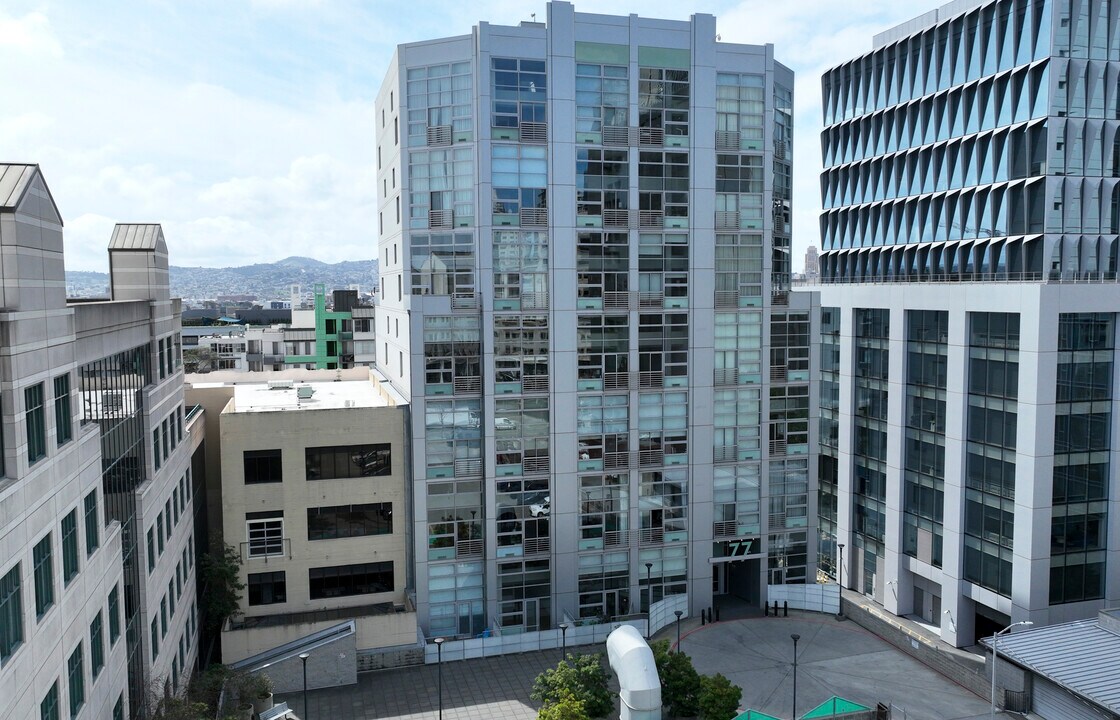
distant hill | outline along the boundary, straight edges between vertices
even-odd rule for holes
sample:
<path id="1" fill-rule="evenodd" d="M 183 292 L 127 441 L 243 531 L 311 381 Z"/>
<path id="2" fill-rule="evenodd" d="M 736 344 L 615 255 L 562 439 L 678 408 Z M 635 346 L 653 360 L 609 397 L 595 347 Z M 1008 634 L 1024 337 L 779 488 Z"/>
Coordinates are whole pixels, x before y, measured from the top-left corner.
<path id="1" fill-rule="evenodd" d="M 173 296 L 188 299 L 212 299 L 220 295 L 248 294 L 257 296 L 259 300 L 288 299 L 290 285 L 299 284 L 308 293 L 316 283 L 322 283 L 328 291 L 357 284 L 365 292 L 377 284 L 377 260 L 346 261 L 330 265 L 311 258 L 294 256 L 275 262 L 236 267 L 215 268 L 170 266 L 171 291 Z M 68 295 L 74 297 L 108 297 L 109 278 L 106 273 L 82 271 L 66 271 Z"/>

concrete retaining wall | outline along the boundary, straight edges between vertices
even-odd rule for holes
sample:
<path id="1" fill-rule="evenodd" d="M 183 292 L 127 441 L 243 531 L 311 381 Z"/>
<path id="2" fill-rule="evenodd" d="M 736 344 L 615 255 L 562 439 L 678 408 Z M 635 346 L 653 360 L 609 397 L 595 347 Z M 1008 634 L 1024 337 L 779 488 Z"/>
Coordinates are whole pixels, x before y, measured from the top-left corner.
<path id="1" fill-rule="evenodd" d="M 943 650 L 937 645 L 914 633 L 904 625 L 891 620 L 889 616 L 854 603 L 845 598 L 841 600 L 844 613 L 848 619 L 873 633 L 904 653 L 913 657 L 937 672 L 983 698 L 990 697 L 991 681 L 985 661 L 973 660 Z M 1005 667 L 1009 681 L 1016 669 L 1009 663 L 1000 662 L 998 675 L 1002 682 L 1005 676 Z M 1016 686 L 1022 688 L 1024 680 L 1020 678 Z"/>

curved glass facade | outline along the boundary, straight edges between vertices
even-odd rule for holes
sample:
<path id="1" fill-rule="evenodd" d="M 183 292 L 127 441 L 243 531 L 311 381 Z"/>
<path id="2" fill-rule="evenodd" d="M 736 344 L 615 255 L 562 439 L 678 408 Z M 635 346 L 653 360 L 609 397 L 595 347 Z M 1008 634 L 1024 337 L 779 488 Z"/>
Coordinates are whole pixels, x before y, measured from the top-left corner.
<path id="1" fill-rule="evenodd" d="M 825 128 L 822 134 L 821 276 L 828 282 L 907 281 L 1116 279 L 1120 214 L 1120 7 L 1105 0 L 1003 0 L 981 4 L 905 37 L 894 36 L 868 54 L 830 70 L 822 78 Z"/>

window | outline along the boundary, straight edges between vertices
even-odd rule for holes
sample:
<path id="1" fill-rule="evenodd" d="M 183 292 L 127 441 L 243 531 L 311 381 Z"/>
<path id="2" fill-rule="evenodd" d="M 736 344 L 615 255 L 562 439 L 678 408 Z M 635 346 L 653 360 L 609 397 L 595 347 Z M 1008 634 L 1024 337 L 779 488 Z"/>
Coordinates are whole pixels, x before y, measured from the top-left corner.
<path id="1" fill-rule="evenodd" d="M 58 684 L 56 681 L 41 702 L 40 709 L 40 720 L 59 720 L 58 699 L 59 699 Z"/>
<path id="2" fill-rule="evenodd" d="M 28 449 L 28 461 L 31 465 L 46 455 L 45 432 L 45 422 L 43 404 L 43 384 L 38 384 L 25 388 L 25 414 Z"/>
<path id="3" fill-rule="evenodd" d="M 92 676 L 95 680 L 104 664 L 103 627 L 102 613 L 98 611 L 90 625 L 91 667 Z"/>
<path id="4" fill-rule="evenodd" d="M 159 471 L 161 464 L 159 430 L 158 428 L 152 431 L 153 459 L 155 469 Z"/>
<path id="5" fill-rule="evenodd" d="M 148 570 L 149 574 L 154 571 L 156 557 L 154 537 L 154 528 L 149 528 L 147 532 L 147 548 Z"/>
<path id="6" fill-rule="evenodd" d="M 109 594 L 108 605 L 109 634 L 110 644 L 115 644 L 120 635 L 119 587 L 115 585 Z"/>
<path id="7" fill-rule="evenodd" d="M 34 548 L 33 552 L 36 612 L 37 618 L 41 618 L 50 608 L 53 604 L 53 570 L 51 537 L 48 533 Z"/>
<path id="8" fill-rule="evenodd" d="M 63 574 L 64 584 L 68 584 L 79 571 L 77 524 L 76 510 L 73 510 L 64 517 L 61 526 L 61 530 L 63 549 Z"/>
<path id="9" fill-rule="evenodd" d="M 159 648 L 159 622 L 158 618 L 153 618 L 150 629 L 151 655 L 153 663 L 158 658 Z"/>
<path id="10" fill-rule="evenodd" d="M 0 663 L 6 662 L 23 642 L 23 628 L 20 563 L 16 563 L 0 580 Z"/>
<path id="11" fill-rule="evenodd" d="M 253 558 L 275 556 L 284 554 L 283 515 L 282 511 L 246 513 L 246 520 L 248 543 L 248 557 Z"/>
<path id="12" fill-rule="evenodd" d="M 114 705 L 113 712 L 113 720 L 124 720 L 123 692 L 118 697 Z"/>
<path id="13" fill-rule="evenodd" d="M 174 580 L 169 580 L 168 587 L 169 610 L 169 616 L 173 618 L 176 608 L 176 599 L 174 585 Z"/>
<path id="14" fill-rule="evenodd" d="M 546 123 L 546 111 L 547 78 L 544 60 L 493 58 L 491 74 L 493 93 L 492 126 L 502 128 L 517 128 L 522 122 Z"/>
<path id="15" fill-rule="evenodd" d="M 84 672 L 82 647 L 80 643 L 68 659 L 68 681 L 70 718 L 76 718 L 84 702 Z"/>
<path id="16" fill-rule="evenodd" d="M 164 522 L 164 516 L 162 512 L 157 515 L 156 532 L 158 551 L 161 556 L 164 551 L 165 545 Z M 170 522 L 170 516 L 166 519 Z"/>
<path id="17" fill-rule="evenodd" d="M 281 571 L 265 573 L 249 573 L 248 578 L 248 602 L 250 606 L 277 604 L 286 602 L 286 572 Z"/>
<path id="18" fill-rule="evenodd" d="M 57 443 L 60 446 L 70 441 L 73 437 L 72 428 L 72 419 L 70 392 L 70 376 L 66 374 L 55 378 L 53 382 L 54 388 L 55 416 Z"/>
<path id="19" fill-rule="evenodd" d="M 167 597 L 165 596 L 161 598 L 160 609 L 160 615 L 161 637 L 166 637 L 168 626 L 168 616 Z"/>
<path id="20" fill-rule="evenodd" d="M 93 553 L 99 547 L 99 537 L 97 503 L 97 491 L 95 489 L 85 497 L 84 504 L 84 512 L 85 534 L 87 557 Z"/>
<path id="21" fill-rule="evenodd" d="M 331 478 L 350 478 L 368 476 L 388 476 L 391 472 L 391 445 L 386 443 L 353 446 L 314 447 L 305 449 L 306 475 L 308 480 Z"/>
<path id="22" fill-rule="evenodd" d="M 393 562 L 381 562 L 309 569 L 310 600 L 389 592 L 394 589 Z"/>
<path id="23" fill-rule="evenodd" d="M 307 508 L 308 540 L 320 540 L 386 534 L 392 533 L 392 503 L 374 503 L 368 504 Z"/>
<path id="24" fill-rule="evenodd" d="M 280 449 L 246 451 L 243 454 L 245 484 L 252 484 L 282 482 L 282 457 Z"/>

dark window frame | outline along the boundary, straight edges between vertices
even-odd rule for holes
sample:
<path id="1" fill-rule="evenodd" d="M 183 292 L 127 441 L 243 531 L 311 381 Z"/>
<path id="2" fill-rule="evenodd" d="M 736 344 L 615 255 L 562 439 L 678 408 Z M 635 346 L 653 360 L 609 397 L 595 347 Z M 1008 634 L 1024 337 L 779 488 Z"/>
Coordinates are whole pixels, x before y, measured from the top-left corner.
<path id="1" fill-rule="evenodd" d="M 305 448 L 305 468 L 307 480 L 359 478 L 392 475 L 392 446 L 389 442 L 348 446 L 325 446 Z"/>
<path id="2" fill-rule="evenodd" d="M 43 382 L 24 388 L 26 433 L 28 446 L 28 464 L 32 465 L 46 456 L 46 433 Z"/>
<path id="3" fill-rule="evenodd" d="M 61 539 L 63 558 L 63 578 L 64 586 L 68 585 L 80 572 L 80 568 L 77 525 L 78 527 L 77 512 L 76 508 L 65 515 L 61 523 Z"/>
<path id="4" fill-rule="evenodd" d="M 312 541 L 383 535 L 388 535 L 393 533 L 392 510 L 392 502 L 307 508 L 307 540 Z"/>
<path id="5" fill-rule="evenodd" d="M 252 484 L 278 483 L 283 481 L 282 462 L 282 449 L 264 449 L 262 450 L 251 450 L 243 452 L 244 484 Z"/>
<path id="6" fill-rule="evenodd" d="M 53 562 L 53 546 L 51 534 L 47 533 L 33 548 L 33 572 L 35 591 L 35 606 L 37 619 L 41 619 L 54 605 Z"/>
<path id="7" fill-rule="evenodd" d="M 260 573 L 248 573 L 246 587 L 249 606 L 260 606 L 286 603 L 286 571 L 281 571 Z"/>
<path id="8" fill-rule="evenodd" d="M 309 596 L 311 600 L 326 599 L 393 592 L 395 587 L 394 563 L 390 561 L 315 568 L 308 569 L 309 589 Z"/>
<path id="9" fill-rule="evenodd" d="M 24 642 L 21 563 L 17 563 L 0 577 L 0 664 L 6 662 L 18 649 Z"/>

